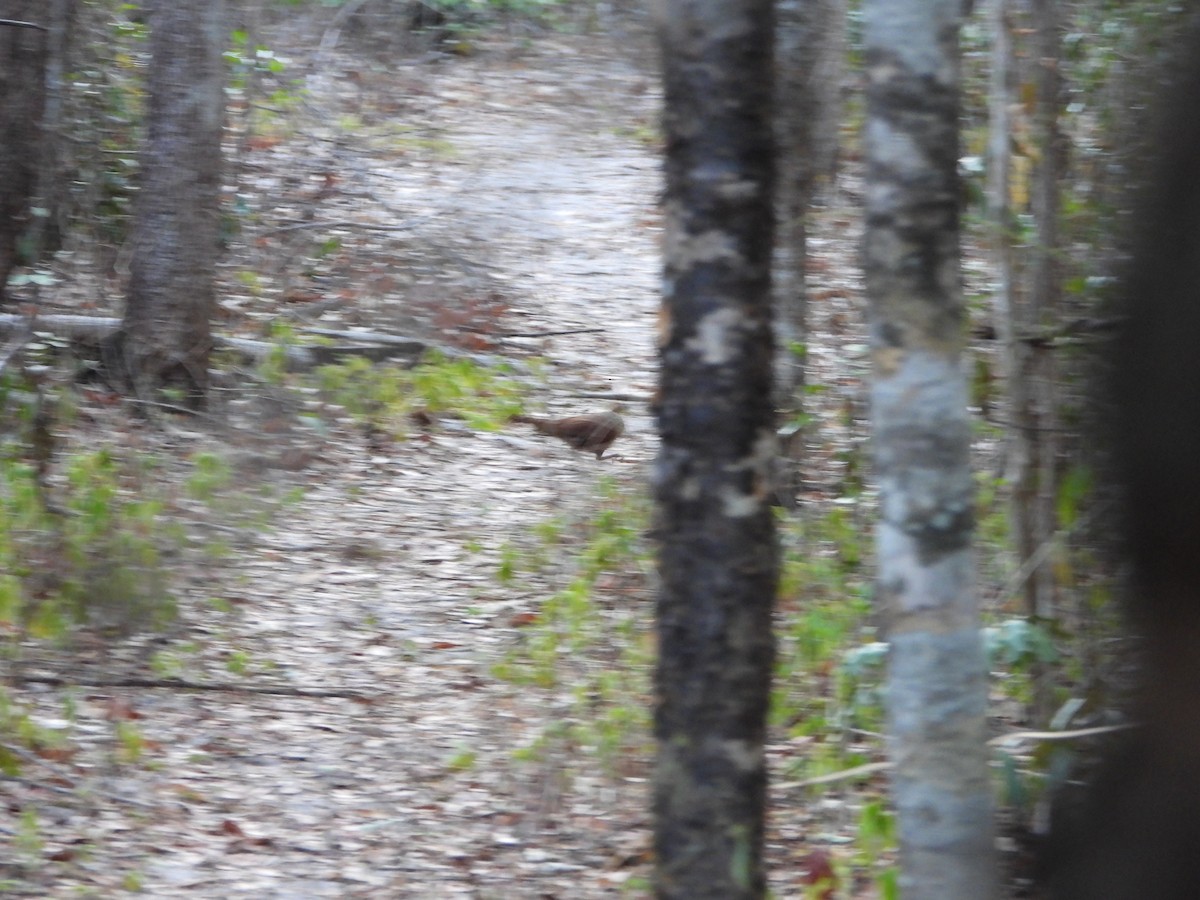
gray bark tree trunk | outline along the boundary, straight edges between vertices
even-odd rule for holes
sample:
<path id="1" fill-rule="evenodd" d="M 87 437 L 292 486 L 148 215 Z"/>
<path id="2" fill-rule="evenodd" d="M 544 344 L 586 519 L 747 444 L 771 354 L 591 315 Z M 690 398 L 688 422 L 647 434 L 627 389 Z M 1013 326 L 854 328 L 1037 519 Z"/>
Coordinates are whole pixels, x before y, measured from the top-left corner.
<path id="1" fill-rule="evenodd" d="M 960 280 L 958 148 L 960 0 L 866 0 L 863 6 L 868 87 L 866 132 L 867 172 L 864 258 L 874 370 L 871 394 L 875 464 L 880 494 L 878 597 L 889 625 L 890 657 L 888 708 L 894 796 L 899 826 L 902 895 L 929 900 L 997 897 L 991 793 L 986 746 L 986 663 L 982 644 L 972 555 L 973 485 L 970 469 L 967 384 L 960 357 L 964 341 L 964 307 Z"/>
<path id="2" fill-rule="evenodd" d="M 770 273 L 772 239 L 771 8 L 769 0 L 668 0 L 660 26 L 666 95 L 667 177 L 663 331 L 660 336 L 661 386 L 658 415 L 663 444 L 655 473 L 662 583 L 658 606 L 660 655 L 656 673 L 658 750 L 654 794 L 657 897 L 684 900 L 759 898 L 765 891 L 762 850 L 767 772 L 764 745 L 774 645 L 770 626 L 779 565 L 770 493 L 770 469 L 775 448 Z"/>
<path id="3" fill-rule="evenodd" d="M 7 281 L 18 260 L 18 240 L 29 224 L 30 202 L 35 188 L 42 136 L 41 127 L 45 98 L 45 72 L 48 43 L 45 0 L 0 0 L 0 19 L 10 20 L 0 24 L 0 304 L 4 303 Z"/>
<path id="4" fill-rule="evenodd" d="M 806 348 L 808 341 L 807 236 L 809 212 L 819 185 L 833 186 L 838 160 L 846 8 L 843 0 L 783 0 L 776 4 L 777 27 L 775 129 L 778 149 L 776 204 L 778 223 L 774 275 L 777 332 L 780 344 L 777 365 L 777 407 L 785 418 L 775 490 L 782 505 L 793 508 L 799 488 L 805 433 L 803 428 L 806 380 Z"/>
<path id="5" fill-rule="evenodd" d="M 130 284 L 120 351 L 122 365 L 136 393 L 149 396 L 164 388 L 177 389 L 192 406 L 203 406 L 208 388 L 208 362 L 212 344 L 210 321 L 215 303 L 214 272 L 219 250 L 219 216 L 224 68 L 221 54 L 225 37 L 224 0 L 202 0 L 187 4 L 157 0 L 149 19 L 152 58 L 149 87 L 148 136 L 140 158 L 141 177 L 134 212 Z"/>
<path id="6" fill-rule="evenodd" d="M 70 180 L 64 158 L 64 142 L 67 131 L 65 120 L 65 84 L 71 38 L 77 11 L 77 0 L 43 0 L 48 28 L 48 47 L 45 78 L 45 106 L 42 147 L 38 165 L 36 199 L 44 214 L 34 219 L 31 230 L 32 253 L 39 258 L 60 249 L 68 226 L 68 191 Z"/>

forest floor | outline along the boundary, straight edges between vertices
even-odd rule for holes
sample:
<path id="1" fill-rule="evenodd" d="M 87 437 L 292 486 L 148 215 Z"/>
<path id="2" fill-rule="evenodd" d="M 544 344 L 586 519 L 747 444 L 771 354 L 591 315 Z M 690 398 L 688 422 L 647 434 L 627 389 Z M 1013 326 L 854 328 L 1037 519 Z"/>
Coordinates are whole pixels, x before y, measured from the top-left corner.
<path id="1" fill-rule="evenodd" d="M 98 389 L 80 402 L 63 447 L 112 443 L 159 460 L 153 473 L 175 514 L 188 520 L 188 549 L 171 562 L 181 618 L 163 635 L 81 639 L 62 651 L 24 647 L 12 699 L 61 744 L 22 754 L 20 775 L 0 781 L 0 884 L 6 895 L 46 897 L 355 897 L 590 898 L 645 895 L 648 879 L 649 676 L 654 588 L 652 552 L 642 531 L 655 438 L 648 405 L 654 392 L 660 225 L 659 94 L 652 41 L 639 29 L 481 38 L 468 56 L 426 52 L 384 61 L 345 42 L 314 60 L 297 27 L 278 36 L 283 57 L 310 58 L 307 97 L 286 117 L 258 126 L 234 164 L 239 200 L 253 212 L 223 265 L 220 331 L 262 338 L 273 324 L 421 336 L 489 361 L 508 358 L 529 412 L 576 413 L 622 403 L 628 432 L 601 461 L 516 426 L 485 431 L 452 414 L 414 413 L 395 438 L 333 414 L 309 394 L 232 367 L 211 420 L 167 416 L 140 422 Z M 814 339 L 808 358 L 829 426 L 812 450 L 817 481 L 846 465 L 860 421 L 865 350 L 856 282 L 857 223 L 844 185 L 813 233 Z M 829 856 L 840 874 L 853 870 L 863 805 L 883 795 L 877 777 L 815 796 L 788 783 L 792 763 L 819 744 L 779 732 L 770 747 L 774 778 L 768 860 L 775 897 L 799 897 Z M 181 471 L 203 453 L 224 461 L 232 477 L 215 506 L 191 499 Z M 52 311 L 117 310 L 118 282 L 95 283 L 83 274 Z M 836 897 L 875 896 L 875 886 L 857 868 Z"/>

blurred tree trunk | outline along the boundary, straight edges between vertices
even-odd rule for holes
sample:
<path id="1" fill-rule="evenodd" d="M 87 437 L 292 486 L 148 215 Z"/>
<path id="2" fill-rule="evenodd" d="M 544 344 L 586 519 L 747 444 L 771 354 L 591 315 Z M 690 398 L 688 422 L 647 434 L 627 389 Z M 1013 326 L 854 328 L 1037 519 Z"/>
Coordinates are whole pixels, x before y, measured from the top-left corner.
<path id="1" fill-rule="evenodd" d="M 4 303 L 7 281 L 19 258 L 18 240 L 28 227 L 30 215 L 30 202 L 35 188 L 42 141 L 42 119 L 45 101 L 45 75 L 48 41 L 46 26 L 47 10 L 45 0 L 0 0 L 0 31 L 0 304 Z"/>
<path id="2" fill-rule="evenodd" d="M 899 822 L 902 895 L 927 900 L 987 899 L 998 895 L 986 729 L 986 670 L 971 549 L 974 493 L 969 463 L 970 430 L 966 379 L 961 364 L 965 314 L 959 267 L 959 34 L 961 0 L 866 0 L 863 6 L 868 89 L 866 132 L 867 172 L 864 259 L 873 358 L 872 423 L 881 508 L 878 529 L 878 596 L 889 628 L 890 654 L 888 708 L 894 796 Z"/>
<path id="3" fill-rule="evenodd" d="M 1020 80 L 1029 124 L 1026 152 L 1033 165 L 1026 184 L 1021 184 L 1019 193 L 1027 193 L 1033 227 L 1025 263 L 1018 272 L 1010 272 L 1013 297 L 1008 380 L 1010 436 L 1008 479 L 1012 487 L 1012 526 L 1020 563 L 1026 612 L 1032 619 L 1053 622 L 1058 618 L 1054 569 L 1059 431 L 1056 352 L 1051 344 L 1016 340 L 1019 333 L 1032 334 L 1054 327 L 1061 308 L 1060 192 L 1065 166 L 1064 140 L 1059 125 L 1062 89 L 1059 71 L 1059 28 L 1054 4 L 1048 0 L 1030 0 L 1025 27 L 1017 32 L 1029 36 L 1027 49 L 1015 55 L 1024 62 Z M 1053 714 L 1053 698 L 1043 665 L 1035 661 L 1030 673 L 1034 683 L 1033 717 L 1041 722 Z"/>
<path id="4" fill-rule="evenodd" d="M 1200 21 L 1194 6 L 1175 66 L 1156 72 L 1153 90 L 1167 102 L 1154 104 L 1161 121 L 1148 131 L 1147 156 L 1128 178 L 1151 178 L 1123 234 L 1133 255 L 1120 287 L 1121 330 L 1115 345 L 1106 348 L 1106 416 L 1097 435 L 1112 454 L 1122 510 L 1113 523 L 1119 527 L 1131 574 L 1126 598 L 1140 653 L 1139 683 L 1129 718 L 1137 727 L 1119 737 L 1081 807 L 1055 819 L 1049 858 L 1051 896 L 1059 900 L 1191 900 L 1200 896 L 1200 691 L 1200 523 L 1200 403 L 1200 356 L 1195 348 L 1200 329 L 1200 152 Z"/>
<path id="5" fill-rule="evenodd" d="M 997 335 L 1002 347 L 1002 377 L 1007 388 L 1002 418 L 1011 424 L 1013 407 L 1021 406 L 1022 384 L 1016 377 L 1018 370 L 1017 328 L 1014 292 L 1014 245 L 1016 230 L 1010 194 L 1011 147 L 1013 138 L 1012 112 L 1014 81 L 1011 9 L 1012 0 L 990 0 L 988 22 L 992 39 L 988 105 L 989 133 L 986 195 L 996 273 L 996 288 L 992 298 L 992 311 Z M 1009 455 L 1017 448 L 1009 447 Z"/>
<path id="6" fill-rule="evenodd" d="M 1056 5 L 1052 0 L 1032 0 L 1035 33 L 1034 48 L 1034 82 L 1036 94 L 1034 117 L 1034 138 L 1037 155 L 1032 200 L 1036 239 L 1029 289 L 1029 323 L 1036 328 L 1054 327 L 1060 317 L 1062 289 L 1060 223 L 1062 182 L 1065 176 L 1065 143 L 1059 122 L 1062 103 L 1062 88 L 1059 70 L 1061 38 Z M 1033 407 L 1032 456 L 1035 550 L 1053 539 L 1056 532 L 1057 468 L 1059 422 L 1055 355 L 1051 347 L 1041 346 L 1031 353 L 1029 375 Z M 1026 602 L 1032 615 L 1051 620 L 1057 617 L 1056 590 L 1052 555 L 1046 552 L 1030 578 Z"/>
<path id="7" fill-rule="evenodd" d="M 662 585 L 658 606 L 660 656 L 656 673 L 658 754 L 654 794 L 657 897 L 684 900 L 759 898 L 765 891 L 762 851 L 766 781 L 764 741 L 774 650 L 771 621 L 778 565 L 769 473 L 775 449 L 770 274 L 772 239 L 771 5 L 769 0 L 668 0 L 660 26 L 665 78 L 667 160 L 664 305 L 660 338 L 661 390 L 658 413 L 662 442 L 656 477 Z"/>
<path id="8" fill-rule="evenodd" d="M 48 33 L 45 81 L 45 107 L 41 153 L 37 163 L 37 186 L 35 195 L 42 214 L 34 218 L 30 232 L 31 254 L 38 259 L 59 249 L 67 230 L 69 177 L 64 159 L 63 142 L 68 131 L 64 119 L 64 94 L 71 36 L 77 11 L 77 0 L 45 0 Z"/>
<path id="9" fill-rule="evenodd" d="M 777 24 L 775 129 L 778 151 L 776 205 L 778 226 L 775 258 L 773 266 L 777 331 L 779 338 L 776 391 L 778 408 L 786 418 L 780 430 L 782 442 L 775 482 L 779 502 L 793 508 L 799 488 L 804 439 L 808 291 L 806 278 L 808 213 L 820 184 L 830 190 L 836 176 L 842 106 L 841 86 L 845 52 L 845 0 L 781 0 L 776 5 Z"/>
<path id="10" fill-rule="evenodd" d="M 1031 617 L 1053 619 L 1053 576 L 1047 553 L 1041 548 L 1053 536 L 1054 466 L 1054 411 L 1053 349 L 1026 343 L 1018 345 L 1011 380 L 1015 387 L 1013 396 L 1014 432 L 1021 444 L 1012 457 L 1016 539 L 1022 563 L 1030 568 L 1024 586 L 1027 612 Z M 1032 91 L 1030 151 L 1035 163 L 1029 188 L 1029 205 L 1035 226 L 1029 264 L 1025 266 L 1020 304 L 1016 307 L 1017 329 L 1031 333 L 1051 325 L 1058 308 L 1058 192 L 1062 169 L 1058 118 L 1057 27 L 1051 3 L 1046 0 L 1034 0 L 1030 7 L 1034 37 L 1023 81 Z"/>
<path id="11" fill-rule="evenodd" d="M 208 362 L 212 344 L 210 322 L 215 302 L 215 267 L 218 256 L 224 69 L 222 51 L 226 37 L 223 0 L 201 0 L 188 4 L 156 0 L 149 17 L 152 60 L 149 76 L 148 135 L 140 159 L 141 176 L 134 214 L 130 284 L 119 349 L 122 367 L 136 393 L 150 398 L 163 388 L 177 390 L 192 407 L 204 406 L 208 388 Z"/>

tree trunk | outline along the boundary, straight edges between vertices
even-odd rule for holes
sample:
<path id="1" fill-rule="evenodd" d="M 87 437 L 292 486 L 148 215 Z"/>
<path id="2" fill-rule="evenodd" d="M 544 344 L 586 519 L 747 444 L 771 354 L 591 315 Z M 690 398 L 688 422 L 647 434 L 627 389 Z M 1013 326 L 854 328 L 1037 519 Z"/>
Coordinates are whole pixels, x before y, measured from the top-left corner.
<path id="1" fill-rule="evenodd" d="M 1058 900 L 1191 900 L 1200 896 L 1200 665 L 1200 515 L 1200 403 L 1200 357 L 1196 350 L 1200 313 L 1196 292 L 1200 277 L 1200 117 L 1200 20 L 1193 11 L 1190 34 L 1180 47 L 1179 65 L 1154 82 L 1157 90 L 1166 94 L 1159 126 L 1149 130 L 1154 163 L 1130 174 L 1152 178 L 1126 233 L 1133 256 L 1120 288 L 1124 324 L 1105 367 L 1110 407 L 1098 437 L 1108 444 L 1119 480 L 1122 515 L 1117 519 L 1132 572 L 1126 598 L 1142 656 L 1139 690 L 1129 718 L 1138 726 L 1124 736 L 1091 786 L 1083 809 L 1054 822 L 1050 859 L 1052 896 Z"/>
<path id="2" fill-rule="evenodd" d="M 1012 485 L 1012 526 L 1020 564 L 1028 573 L 1021 587 L 1028 617 L 1050 623 L 1058 621 L 1053 553 L 1047 552 L 1056 533 L 1057 466 L 1059 425 L 1055 352 L 1054 347 L 1014 341 L 1015 333 L 1034 333 L 1054 326 L 1059 315 L 1061 288 L 1059 253 L 1060 182 L 1063 176 L 1063 140 L 1059 128 L 1061 89 L 1058 70 L 1059 37 L 1054 5 L 1047 0 L 1032 0 L 1029 9 L 1028 27 L 1019 32 L 1033 34 L 1028 51 L 1017 55 L 1026 61 L 1021 84 L 1031 90 L 1034 98 L 1030 127 L 1033 168 L 1029 184 L 1029 208 L 1034 224 L 1029 260 L 1012 282 L 1014 304 L 1008 389 L 1011 427 L 1008 482 Z M 1034 689 L 1032 718 L 1043 722 L 1053 714 L 1054 700 L 1045 667 L 1037 661 L 1030 666 Z"/>
<path id="3" fill-rule="evenodd" d="M 208 361 L 212 345 L 210 322 L 215 303 L 214 270 L 218 255 L 224 67 L 221 54 L 224 38 L 224 0 L 200 0 L 190 5 L 158 0 L 149 18 L 152 59 L 149 85 L 148 136 L 141 157 L 141 177 L 134 215 L 130 284 L 121 349 L 123 366 L 135 391 L 144 396 L 165 388 L 177 389 L 190 405 L 203 407 L 208 387 Z"/>
<path id="4" fill-rule="evenodd" d="M 959 111 L 958 40 L 961 0 L 867 0 L 863 6 L 868 87 L 866 219 L 864 258 L 873 358 L 872 423 L 881 512 L 877 537 L 879 576 L 878 596 L 889 625 L 890 659 L 888 706 L 894 794 L 899 823 L 902 895 L 928 900 L 997 897 L 991 793 L 986 746 L 986 672 L 971 551 L 973 504 L 966 380 L 961 365 L 964 311 L 959 265 L 958 115 Z"/>
<path id="5" fill-rule="evenodd" d="M 770 0 L 669 0 L 660 28 L 664 54 L 667 150 L 666 251 L 659 418 L 662 442 L 656 477 L 663 584 L 658 605 L 660 656 L 656 673 L 658 754 L 654 796 L 657 897 L 687 900 L 757 898 L 765 894 L 762 852 L 766 782 L 764 743 L 774 648 L 770 625 L 779 564 L 770 498 L 770 468 L 774 450 L 771 314 L 769 266 L 772 243 L 771 14 Z"/>
<path id="6" fill-rule="evenodd" d="M 1013 248 L 1015 225 L 1010 198 L 1010 171 L 1012 160 L 1013 47 L 1012 43 L 1011 0 L 991 0 L 989 7 L 989 30 L 992 36 L 988 107 L 989 115 L 989 133 L 986 192 L 997 284 L 992 300 L 992 314 L 1002 351 L 1002 374 L 1008 401 L 1003 408 L 1002 419 L 1012 424 L 1014 399 L 1019 395 L 1020 386 L 1016 381 L 1018 366 L 1017 323 L 1015 317 Z"/>
<path id="7" fill-rule="evenodd" d="M 0 24 L 0 305 L 4 303 L 7 281 L 18 260 L 18 240 L 29 224 L 30 202 L 35 187 L 42 135 L 41 126 L 45 100 L 45 71 L 48 41 L 45 0 L 0 0 L 0 18 L 10 20 Z"/>
<path id="8" fill-rule="evenodd" d="M 787 508 L 795 507 L 804 445 L 808 290 L 806 280 L 808 215 L 819 183 L 831 184 L 836 173 L 841 106 L 840 91 L 846 12 L 842 0 L 783 0 L 776 4 L 777 29 L 775 127 L 778 150 L 778 171 L 776 197 L 778 226 L 774 272 L 777 332 L 781 341 L 777 363 L 776 403 L 785 420 L 781 432 L 783 439 L 775 480 L 777 499 Z"/>
<path id="9" fill-rule="evenodd" d="M 48 47 L 45 78 L 45 110 L 42 149 L 37 165 L 37 203 L 45 211 L 33 221 L 30 235 L 31 253 L 36 260 L 61 248 L 68 223 L 68 192 L 70 180 L 64 158 L 63 143 L 68 130 L 65 120 L 65 84 L 68 67 L 68 53 L 77 10 L 77 0 L 44 0 L 48 29 Z"/>
<path id="10" fill-rule="evenodd" d="M 1034 82 L 1036 91 L 1035 139 L 1039 155 L 1033 187 L 1032 206 L 1037 238 L 1031 275 L 1029 320 L 1036 329 L 1056 325 L 1061 310 L 1060 215 L 1061 205 L 1060 191 L 1065 169 L 1063 136 L 1059 126 L 1062 92 L 1059 72 L 1060 36 L 1055 3 L 1050 0 L 1032 0 L 1035 34 Z M 1037 431 L 1034 440 L 1035 454 L 1032 461 L 1036 486 L 1034 524 L 1037 547 L 1053 539 L 1056 530 L 1057 466 L 1059 424 L 1055 351 L 1046 346 L 1033 350 L 1031 377 Z M 1053 560 L 1048 557 L 1032 571 L 1029 596 L 1032 615 L 1051 620 L 1058 616 Z M 1043 685 L 1042 707 L 1049 714 Z"/>

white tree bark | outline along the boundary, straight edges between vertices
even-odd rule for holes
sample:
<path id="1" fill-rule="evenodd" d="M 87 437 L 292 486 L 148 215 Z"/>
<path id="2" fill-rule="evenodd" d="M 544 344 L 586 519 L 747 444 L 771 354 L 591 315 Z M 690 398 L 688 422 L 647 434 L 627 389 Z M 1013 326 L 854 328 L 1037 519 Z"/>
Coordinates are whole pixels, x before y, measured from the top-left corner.
<path id="1" fill-rule="evenodd" d="M 873 357 L 872 424 L 880 503 L 878 533 L 879 599 L 888 622 L 891 647 L 888 699 L 894 797 L 899 820 L 902 894 L 923 900 L 997 897 L 991 792 L 986 747 L 986 672 L 972 559 L 973 483 L 970 471 L 967 384 L 961 361 L 964 309 L 959 270 L 958 65 L 959 0 L 865 0 L 864 13 L 868 83 L 866 225 L 864 251 Z"/>

